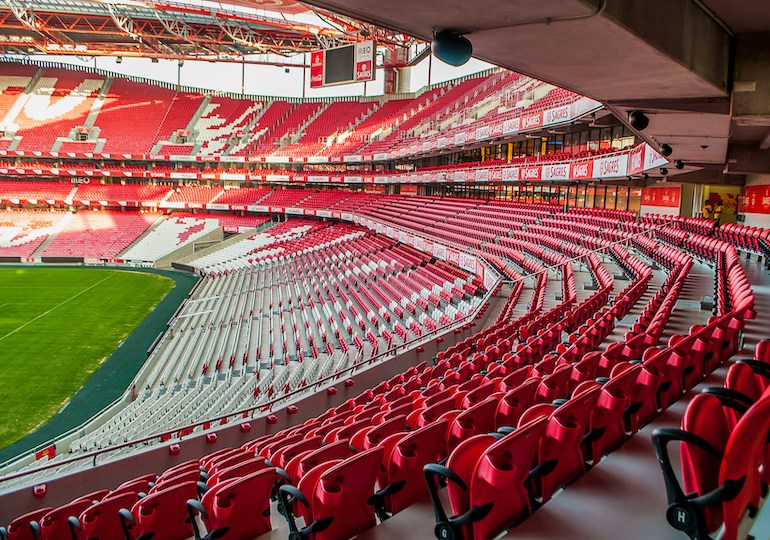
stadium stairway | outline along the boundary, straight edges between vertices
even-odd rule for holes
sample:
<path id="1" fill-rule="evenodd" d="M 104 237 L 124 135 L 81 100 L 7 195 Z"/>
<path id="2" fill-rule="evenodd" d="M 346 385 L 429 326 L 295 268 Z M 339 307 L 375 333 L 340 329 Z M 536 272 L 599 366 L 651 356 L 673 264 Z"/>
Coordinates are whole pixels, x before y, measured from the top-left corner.
<path id="1" fill-rule="evenodd" d="M 112 77 L 106 77 L 98 94 L 84 123 L 84 127 L 93 128 L 96 122 L 99 113 L 109 92 L 113 79 Z"/>
<path id="2" fill-rule="evenodd" d="M 117 258 L 120 258 L 134 246 L 140 242 L 149 234 L 168 218 L 162 214 L 157 220 L 140 235 L 130 244 L 117 255 Z"/>
<path id="3" fill-rule="evenodd" d="M 45 250 L 56 238 L 59 232 L 65 229 L 73 219 L 73 214 L 70 212 L 65 215 L 54 228 L 53 231 L 31 255 L 31 257 L 40 257 Z"/>

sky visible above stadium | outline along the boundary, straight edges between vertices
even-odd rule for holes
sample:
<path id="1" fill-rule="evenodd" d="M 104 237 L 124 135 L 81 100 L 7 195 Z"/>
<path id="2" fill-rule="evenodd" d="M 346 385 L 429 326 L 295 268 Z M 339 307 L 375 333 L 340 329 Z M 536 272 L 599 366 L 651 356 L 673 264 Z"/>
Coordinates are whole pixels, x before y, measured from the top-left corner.
<path id="1" fill-rule="evenodd" d="M 220 63 L 204 61 L 186 61 L 181 68 L 176 60 L 160 60 L 153 64 L 149 58 L 123 58 L 119 64 L 114 57 L 97 57 L 89 60 L 74 56 L 56 56 L 46 55 L 32 57 L 39 60 L 58 62 L 85 67 L 92 67 L 125 75 L 140 77 L 162 82 L 211 90 L 256 95 L 298 97 L 303 95 L 303 68 L 288 68 L 288 74 L 285 67 L 231 63 Z M 428 69 L 430 63 L 430 83 L 434 84 L 461 77 L 487 69 L 494 66 L 482 61 L 473 59 L 463 66 L 456 69 L 432 57 L 431 61 L 425 59 L 411 69 L 409 90 L 414 92 L 428 84 Z M 305 97 L 351 96 L 362 95 L 374 96 L 383 94 L 383 81 L 382 70 L 377 70 L 376 80 L 366 84 L 366 92 L 362 83 L 315 89 L 309 89 L 309 77 L 305 77 Z M 282 61 L 302 63 L 304 54 L 288 59 L 280 57 Z"/>

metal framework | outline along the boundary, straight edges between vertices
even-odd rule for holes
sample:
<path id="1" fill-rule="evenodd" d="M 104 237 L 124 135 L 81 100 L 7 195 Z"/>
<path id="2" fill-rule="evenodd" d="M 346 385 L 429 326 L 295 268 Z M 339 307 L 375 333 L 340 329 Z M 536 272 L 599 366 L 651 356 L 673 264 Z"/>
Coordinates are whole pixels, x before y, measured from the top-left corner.
<path id="1" fill-rule="evenodd" d="M 376 39 L 380 45 L 394 49 L 414 45 L 414 39 L 390 31 L 325 12 L 315 12 L 327 25 L 319 26 L 232 10 L 217 9 L 171 1 L 160 4 L 143 0 L 124 4 L 91 0 L 0 0 L 0 53 L 27 54 L 33 50 L 38 52 L 87 56 L 140 56 L 187 59 L 193 58 L 216 59 L 257 54 L 275 54 L 288 56 L 366 39 Z"/>

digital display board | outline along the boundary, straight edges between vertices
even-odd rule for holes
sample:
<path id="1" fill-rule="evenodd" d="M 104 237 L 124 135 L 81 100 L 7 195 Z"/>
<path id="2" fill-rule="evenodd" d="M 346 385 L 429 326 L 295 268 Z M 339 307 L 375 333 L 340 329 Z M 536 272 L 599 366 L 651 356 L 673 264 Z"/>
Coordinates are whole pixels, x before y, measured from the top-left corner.
<path id="1" fill-rule="evenodd" d="M 314 88 L 374 80 L 376 71 L 375 61 L 376 47 L 375 42 L 370 40 L 349 45 L 311 52 L 310 77 L 310 87 Z"/>

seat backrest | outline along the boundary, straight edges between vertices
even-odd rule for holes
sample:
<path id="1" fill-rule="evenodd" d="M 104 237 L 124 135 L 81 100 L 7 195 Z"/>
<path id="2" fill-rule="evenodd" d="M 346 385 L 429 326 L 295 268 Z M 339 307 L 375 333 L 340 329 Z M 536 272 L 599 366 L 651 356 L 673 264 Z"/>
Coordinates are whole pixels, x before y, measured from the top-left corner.
<path id="1" fill-rule="evenodd" d="M 476 465 L 483 454 L 499 437 L 493 434 L 486 433 L 470 437 L 459 444 L 449 456 L 446 466 L 457 475 L 466 487 L 470 485 Z M 447 491 L 452 511 L 456 515 L 460 516 L 470 509 L 470 492 L 453 482 L 448 482 Z M 463 529 L 465 538 L 471 538 L 472 533 L 470 525 L 466 525 Z"/>
<path id="2" fill-rule="evenodd" d="M 272 528 L 269 514 L 271 493 L 274 485 L 275 469 L 267 468 L 241 477 L 225 480 L 207 492 L 202 499 L 202 503 L 207 512 L 207 516 L 204 520 L 209 534 L 230 540 L 249 540 L 267 532 Z M 219 531 L 219 536 L 214 531 Z"/>
<path id="3" fill-rule="evenodd" d="M 32 540 L 33 536 L 30 526 L 30 522 L 39 520 L 48 513 L 53 510 L 51 507 L 46 507 L 28 513 L 18 517 L 11 522 L 7 528 L 8 540 Z"/>
<path id="4" fill-rule="evenodd" d="M 151 484 L 156 481 L 156 475 L 152 474 L 153 475 L 145 475 L 123 483 L 109 493 L 110 496 L 116 495 L 122 493 L 146 493 L 150 490 Z"/>
<path id="5" fill-rule="evenodd" d="M 715 456 L 696 446 L 680 442 L 680 458 L 684 492 L 702 495 L 718 487 L 720 465 L 730 434 L 730 430 L 724 409 L 718 398 L 710 394 L 697 394 L 689 403 L 682 420 L 682 430 L 701 437 L 720 453 Z M 710 531 L 716 530 L 722 522 L 721 507 L 708 507 L 703 510 L 707 526 Z"/>
<path id="6" fill-rule="evenodd" d="M 755 402 L 760 398 L 766 387 L 759 377 L 756 375 L 749 365 L 741 362 L 736 362 L 729 367 L 725 380 L 725 387 L 740 392 Z"/>
<path id="7" fill-rule="evenodd" d="M 283 467 L 294 457 L 299 454 L 308 450 L 315 450 L 321 447 L 323 442 L 322 438 L 317 436 L 312 437 L 306 437 L 302 440 L 293 444 L 284 447 L 278 450 L 272 457 L 271 462 L 278 467 Z"/>
<path id="8" fill-rule="evenodd" d="M 297 469 L 297 477 L 293 480 L 298 481 L 304 474 L 319 464 L 334 459 L 344 459 L 351 456 L 352 452 L 347 441 L 337 441 L 337 442 L 324 446 L 307 454 L 303 454 L 299 461 Z"/>
<path id="9" fill-rule="evenodd" d="M 540 383 L 540 379 L 533 377 L 526 380 L 518 386 L 511 389 L 500 399 L 495 415 L 495 424 L 496 428 L 505 427 L 515 427 L 518 423 L 520 417 L 527 408 L 534 402 L 535 394 Z"/>
<path id="10" fill-rule="evenodd" d="M 186 503 L 188 499 L 197 499 L 197 483 L 192 481 L 177 484 L 167 489 L 153 493 L 136 502 L 131 510 L 136 522 L 131 531 L 133 536 L 137 538 L 143 535 L 150 534 L 159 539 L 174 540 L 185 540 L 191 537 L 193 532 L 189 519 Z"/>
<path id="11" fill-rule="evenodd" d="M 267 468 L 266 460 L 261 455 L 252 459 L 244 461 L 230 467 L 218 470 L 208 479 L 207 484 L 211 486 L 228 479 L 243 476 Z"/>
<path id="12" fill-rule="evenodd" d="M 762 467 L 766 462 L 768 451 L 767 439 L 770 432 L 770 392 L 765 392 L 760 400 L 745 413 L 734 429 L 727 444 L 719 475 L 719 483 L 723 484 L 729 481 L 742 482 L 742 486 L 737 496 L 721 504 L 724 524 L 724 532 L 721 538 L 725 540 L 737 540 L 741 521 L 749 507 L 757 508 L 763 492 L 763 479 Z"/>
<path id="13" fill-rule="evenodd" d="M 373 448 L 350 457 L 326 470 L 317 481 L 311 493 L 307 493 L 313 518 L 318 520 L 330 517 L 334 518 L 326 529 L 315 534 L 315 540 L 332 540 L 352 537 L 376 525 L 376 520 L 373 506 L 369 501 L 374 492 L 377 473 L 382 463 L 383 449 Z"/>
<path id="14" fill-rule="evenodd" d="M 131 509 L 138 499 L 137 492 L 125 491 L 116 493 L 110 493 L 101 501 L 94 505 L 88 507 L 80 514 L 79 519 L 82 529 L 80 537 L 86 539 L 97 538 L 101 540 L 125 540 L 118 513 L 122 508 Z"/>
<path id="15" fill-rule="evenodd" d="M 555 467 L 550 472 L 539 477 L 533 484 L 535 494 L 542 498 L 543 502 L 549 500 L 558 489 L 580 477 L 585 472 L 586 460 L 582 448 L 583 437 L 588 431 L 592 413 L 602 389 L 595 382 L 592 388 L 584 390 L 580 395 L 574 396 L 555 410 L 550 416 L 547 428 L 540 444 L 539 462 L 555 462 Z"/>
<path id="16" fill-rule="evenodd" d="M 429 463 L 436 463 L 446 457 L 444 437 L 447 430 L 448 420 L 440 419 L 434 422 L 403 436 L 392 448 L 389 453 L 386 449 L 383 459 L 384 481 L 380 485 L 381 489 L 390 484 L 404 482 L 403 487 L 386 498 L 386 509 L 393 514 L 398 512 L 410 505 L 427 492 L 427 486 L 421 475 L 424 466 Z"/>
<path id="17" fill-rule="evenodd" d="M 62 540 L 71 538 L 70 528 L 67 520 L 71 516 L 78 516 L 87 508 L 93 504 L 92 500 L 82 498 L 61 506 L 52 510 L 39 519 L 40 533 L 38 540 Z"/>
<path id="18" fill-rule="evenodd" d="M 470 483 L 470 506 L 484 506 L 492 503 L 492 508 L 484 518 L 472 523 L 472 539 L 487 540 L 498 535 L 505 527 L 515 524 L 531 512 L 529 491 L 526 482 L 538 452 L 541 439 L 549 422 L 547 417 L 539 417 L 515 430 L 493 443 L 483 452 L 474 469 Z"/>
<path id="19" fill-rule="evenodd" d="M 369 449 L 375 447 L 383 440 L 391 435 L 405 430 L 406 426 L 406 415 L 398 415 L 366 430 L 365 434 L 361 443 L 361 447 L 356 449 L 360 451 Z M 355 444 L 351 439 L 351 443 Z"/>
<path id="20" fill-rule="evenodd" d="M 642 369 L 641 364 L 636 364 L 614 374 L 612 378 L 604 384 L 591 419 L 591 428 L 601 434 L 590 442 L 590 457 L 594 463 L 621 444 L 626 439 L 625 412 L 631 404 L 631 400 L 638 377 Z"/>
<path id="21" fill-rule="evenodd" d="M 495 414 L 500 400 L 494 397 L 489 397 L 484 400 L 464 410 L 457 415 L 449 426 L 447 434 L 447 454 L 451 452 L 461 441 L 476 434 L 494 431 L 495 425 Z"/>
<path id="22" fill-rule="evenodd" d="M 770 339 L 766 339 L 758 342 L 755 350 L 754 359 L 761 362 L 770 363 Z"/>

